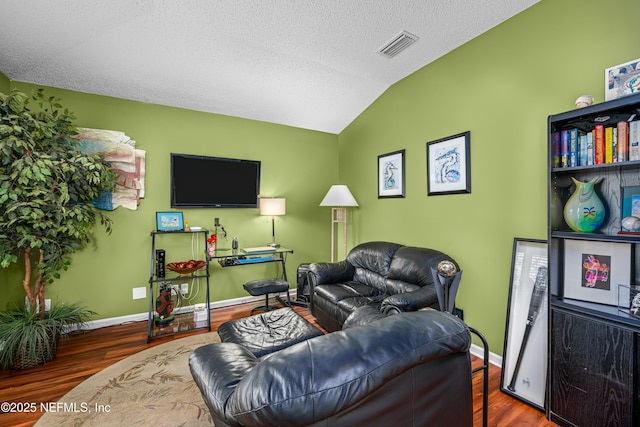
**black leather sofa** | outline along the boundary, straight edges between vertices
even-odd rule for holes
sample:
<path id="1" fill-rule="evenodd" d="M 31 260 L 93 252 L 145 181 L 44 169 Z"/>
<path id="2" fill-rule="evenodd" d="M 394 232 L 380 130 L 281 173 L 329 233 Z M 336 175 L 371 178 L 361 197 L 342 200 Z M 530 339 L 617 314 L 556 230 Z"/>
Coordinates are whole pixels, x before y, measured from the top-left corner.
<path id="1" fill-rule="evenodd" d="M 384 242 L 367 242 L 354 247 L 347 256 L 345 261 L 334 263 L 310 263 L 309 281 L 311 286 L 311 312 L 319 324 L 329 331 L 340 330 L 347 317 L 358 308 L 364 306 L 374 306 L 384 313 L 413 311 L 426 307 L 439 308 L 431 267 L 435 269 L 440 261 L 447 260 L 453 262 L 459 270 L 459 266 L 451 257 L 437 250 L 425 248 L 404 246 L 396 243 Z"/>
<path id="2" fill-rule="evenodd" d="M 209 409 L 216 427 L 233 426 L 373 426 L 473 426 L 473 398 L 469 350 L 471 339 L 468 327 L 453 315 L 435 310 L 422 310 L 416 312 L 379 316 L 377 320 L 366 319 L 364 326 L 355 321 L 347 329 L 313 338 L 259 358 L 246 348 L 231 342 L 211 344 L 196 349 L 190 356 L 189 362 L 192 375 Z"/>

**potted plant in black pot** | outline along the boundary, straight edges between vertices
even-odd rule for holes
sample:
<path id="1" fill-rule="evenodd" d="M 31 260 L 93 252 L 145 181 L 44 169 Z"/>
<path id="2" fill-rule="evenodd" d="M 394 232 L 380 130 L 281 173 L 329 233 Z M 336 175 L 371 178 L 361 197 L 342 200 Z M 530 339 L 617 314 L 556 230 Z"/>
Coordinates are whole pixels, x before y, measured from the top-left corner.
<path id="1" fill-rule="evenodd" d="M 0 93 L 0 267 L 5 268 L 19 262 L 24 262 L 24 277 L 22 284 L 26 294 L 24 306 L 0 314 L 0 368 L 25 368 L 44 363 L 54 357 L 59 338 L 72 325 L 86 323 L 94 313 L 76 304 L 55 306 L 45 311 L 45 286 L 60 277 L 60 271 L 68 269 L 71 254 L 86 247 L 98 221 L 111 233 L 111 221 L 93 206 L 92 202 L 105 191 L 114 190 L 116 177 L 108 162 L 98 155 L 86 155 L 79 151 L 72 135 L 77 133 L 73 123 L 74 115 L 60 105 L 57 98 L 45 96 L 41 89 L 30 96 L 15 90 L 7 95 Z M 36 109 L 31 109 L 31 103 L 37 103 Z"/>

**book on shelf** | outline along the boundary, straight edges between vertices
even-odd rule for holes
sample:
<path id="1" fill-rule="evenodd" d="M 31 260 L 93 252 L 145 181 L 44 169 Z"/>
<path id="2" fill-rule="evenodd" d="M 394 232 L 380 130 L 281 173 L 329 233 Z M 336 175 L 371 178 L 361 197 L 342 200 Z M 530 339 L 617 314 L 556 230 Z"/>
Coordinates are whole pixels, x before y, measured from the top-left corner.
<path id="1" fill-rule="evenodd" d="M 569 135 L 569 167 L 575 167 L 579 165 L 578 160 L 579 155 L 578 140 L 578 130 L 574 128 L 568 131 Z"/>
<path id="2" fill-rule="evenodd" d="M 613 127 L 605 127 L 604 130 L 604 148 L 605 146 L 604 155 L 604 163 L 613 163 Z"/>
<path id="3" fill-rule="evenodd" d="M 553 167 L 559 167 L 560 165 L 560 133 L 558 132 L 553 132 L 551 136 L 552 140 L 553 165 Z"/>
<path id="4" fill-rule="evenodd" d="M 629 161 L 635 161 L 640 160 L 640 121 L 633 121 L 629 123 L 629 130 L 628 134 L 629 142 Z"/>
<path id="5" fill-rule="evenodd" d="M 564 130 L 560 132 L 560 152 L 561 156 L 560 159 L 560 163 L 561 167 L 569 167 L 569 130 Z"/>
<path id="6" fill-rule="evenodd" d="M 622 121 L 617 123 L 616 127 L 617 129 L 617 161 L 620 162 L 629 160 L 628 143 L 628 133 L 629 125 L 627 121 Z"/>
<path id="7" fill-rule="evenodd" d="M 589 164 L 588 161 L 588 135 L 584 133 L 579 135 L 579 141 L 578 145 L 579 147 L 579 151 L 578 162 L 580 166 L 584 166 Z"/>
<path id="8" fill-rule="evenodd" d="M 605 149 L 604 130 L 604 126 L 600 124 L 594 126 L 593 132 L 594 136 L 593 137 L 594 141 L 595 153 L 595 164 L 599 165 L 605 163 Z"/>

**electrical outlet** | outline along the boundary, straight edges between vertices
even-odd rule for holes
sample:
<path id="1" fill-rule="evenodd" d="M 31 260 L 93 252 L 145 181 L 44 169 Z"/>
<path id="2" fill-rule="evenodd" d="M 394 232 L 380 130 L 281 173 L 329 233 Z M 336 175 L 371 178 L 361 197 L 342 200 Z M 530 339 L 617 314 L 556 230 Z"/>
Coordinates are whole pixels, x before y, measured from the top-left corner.
<path id="1" fill-rule="evenodd" d="M 135 287 L 137 288 L 133 288 L 133 299 L 142 299 L 146 298 L 146 287 Z"/>
<path id="2" fill-rule="evenodd" d="M 181 285 L 181 293 L 183 296 L 187 294 L 188 292 L 188 283 L 184 283 L 182 284 Z"/>
<path id="3" fill-rule="evenodd" d="M 51 299 L 45 299 L 45 311 L 50 311 L 51 309 Z"/>
<path id="4" fill-rule="evenodd" d="M 178 295 L 180 292 L 180 286 L 176 284 L 172 284 L 171 287 L 172 292 L 171 290 L 172 295 Z"/>

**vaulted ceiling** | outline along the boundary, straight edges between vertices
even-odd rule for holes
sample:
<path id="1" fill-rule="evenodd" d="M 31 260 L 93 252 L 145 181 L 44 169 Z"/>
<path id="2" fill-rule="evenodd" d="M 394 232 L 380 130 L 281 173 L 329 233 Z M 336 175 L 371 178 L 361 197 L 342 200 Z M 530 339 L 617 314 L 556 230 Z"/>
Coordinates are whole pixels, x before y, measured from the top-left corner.
<path id="1" fill-rule="evenodd" d="M 177 0 L 0 0 L 0 71 L 12 80 L 164 105 L 247 118 L 338 134 L 391 85 L 534 4 L 538 0 Z M 392 58 L 377 52 L 404 30 L 418 40 Z"/>

